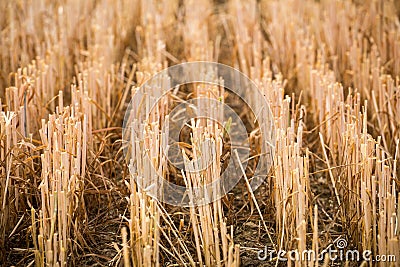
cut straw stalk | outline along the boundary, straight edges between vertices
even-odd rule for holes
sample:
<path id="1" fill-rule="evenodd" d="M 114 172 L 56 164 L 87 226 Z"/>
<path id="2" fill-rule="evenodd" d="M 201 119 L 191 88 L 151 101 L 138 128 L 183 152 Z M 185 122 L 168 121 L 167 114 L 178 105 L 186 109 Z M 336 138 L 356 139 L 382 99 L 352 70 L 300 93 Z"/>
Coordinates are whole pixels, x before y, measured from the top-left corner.
<path id="1" fill-rule="evenodd" d="M 39 233 L 35 238 L 36 264 L 40 266 L 44 263 L 51 265 L 55 265 L 66 266 L 69 252 L 76 246 L 76 242 L 71 242 L 71 237 L 80 235 L 76 232 L 80 230 L 79 218 L 84 218 L 86 211 L 81 208 L 85 206 L 81 195 L 83 192 L 84 182 L 83 177 L 85 176 L 84 169 L 86 162 L 85 152 L 87 145 L 85 136 L 87 136 L 87 117 L 74 108 L 67 107 L 58 111 L 58 114 L 50 115 L 48 124 L 43 122 L 43 127 L 40 131 L 42 141 L 45 147 L 41 156 L 42 168 L 42 173 L 40 186 L 41 198 L 41 208 L 37 217 L 39 222 L 35 221 L 35 211 L 32 207 L 32 213 L 34 214 L 32 228 L 34 234 L 37 228 Z M 61 95 L 60 97 L 60 107 L 63 106 Z"/>
<path id="2" fill-rule="evenodd" d="M 200 265 L 211 266 L 239 266 L 238 246 L 234 252 L 233 235 L 229 238 L 227 234 L 227 228 L 223 212 L 221 199 L 217 198 L 213 203 L 190 207 L 190 217 L 193 228 L 197 257 Z M 205 122 L 206 126 L 200 126 L 200 121 L 192 120 L 192 126 L 193 135 L 192 139 L 193 155 L 193 159 L 190 161 L 184 150 L 182 152 L 184 156 L 185 168 L 186 172 L 182 171 L 182 174 L 189 192 L 190 204 L 195 204 L 202 199 L 209 198 L 208 193 L 204 190 L 202 198 L 194 192 L 199 189 L 202 190 L 206 185 L 211 184 L 220 179 L 221 166 L 220 165 L 220 159 L 222 148 L 221 130 L 211 122 Z M 220 194 L 219 190 L 221 190 L 218 185 L 213 188 L 213 194 Z M 213 159 L 210 166 L 206 159 Z M 204 170 L 201 166 L 208 166 Z"/>

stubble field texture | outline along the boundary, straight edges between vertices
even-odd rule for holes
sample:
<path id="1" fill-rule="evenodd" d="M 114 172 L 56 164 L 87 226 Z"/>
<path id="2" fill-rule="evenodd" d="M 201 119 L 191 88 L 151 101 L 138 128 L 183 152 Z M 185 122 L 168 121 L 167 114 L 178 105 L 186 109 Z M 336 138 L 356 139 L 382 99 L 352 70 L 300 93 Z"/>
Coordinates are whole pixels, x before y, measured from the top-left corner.
<path id="1" fill-rule="evenodd" d="M 237 0 L 89 0 L 20 0 L 0 2 L 0 266 L 360 266 L 400 266 L 400 170 L 398 160 L 400 156 L 400 2 L 396 0 L 258 0 L 241 1 Z M 223 86 L 190 84 L 169 91 L 147 122 L 138 126 L 145 141 L 127 144 L 123 137 L 123 121 L 129 101 L 143 83 L 162 69 L 181 63 L 195 61 L 219 62 L 237 69 L 253 80 L 269 104 L 274 119 L 274 152 L 272 165 L 264 182 L 254 191 L 248 186 L 260 156 L 263 137 L 255 114 Z M 237 153 L 230 141 L 238 128 L 233 124 L 213 124 L 199 119 L 182 130 L 178 146 L 184 155 L 184 170 L 176 169 L 160 152 L 164 136 L 160 129 L 166 123 L 165 116 L 174 106 L 200 95 L 229 104 L 245 124 L 250 146 L 246 168 L 239 169 L 240 182 L 225 196 L 205 205 L 188 207 L 170 205 L 149 196 L 135 178 L 159 176 L 189 188 L 210 183 L 219 178 L 229 160 L 238 159 Z M 396 262 L 369 262 L 290 259 L 280 262 L 276 256 L 262 260 L 258 252 L 267 248 L 284 251 L 313 249 L 317 255 L 338 240 L 346 240 L 346 248 L 362 251 L 370 250 L 373 255 L 394 255 Z M 194 162 L 202 157 L 213 158 L 208 170 L 198 170 Z M 136 151 L 131 162 L 124 153 L 127 146 Z M 150 162 L 157 170 L 150 169 Z"/>

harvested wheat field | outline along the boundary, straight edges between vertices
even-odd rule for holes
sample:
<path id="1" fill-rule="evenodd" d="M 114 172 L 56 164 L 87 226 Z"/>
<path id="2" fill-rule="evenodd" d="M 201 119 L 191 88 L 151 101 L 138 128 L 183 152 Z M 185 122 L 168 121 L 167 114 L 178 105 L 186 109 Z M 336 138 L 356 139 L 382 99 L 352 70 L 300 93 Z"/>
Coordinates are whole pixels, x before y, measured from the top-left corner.
<path id="1" fill-rule="evenodd" d="M 0 1 L 0 266 L 347 266 L 400 266 L 400 146 L 400 2 L 396 0 L 247 0 L 187 0 L 101 0 L 89 1 L 67 0 Z"/>

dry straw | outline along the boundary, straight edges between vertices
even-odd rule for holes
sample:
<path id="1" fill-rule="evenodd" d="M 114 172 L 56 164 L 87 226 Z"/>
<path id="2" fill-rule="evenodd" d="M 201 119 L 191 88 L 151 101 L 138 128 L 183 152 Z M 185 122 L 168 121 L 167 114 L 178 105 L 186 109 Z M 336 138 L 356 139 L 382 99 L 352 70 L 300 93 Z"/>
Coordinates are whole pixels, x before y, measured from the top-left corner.
<path id="1" fill-rule="evenodd" d="M 0 139 L 0 261 L 16 265 L 58 266 L 63 265 L 105 265 L 160 266 L 169 262 L 173 265 L 236 266 L 256 262 L 256 252 L 265 242 L 277 249 L 313 249 L 320 252 L 340 236 L 347 239 L 349 245 L 360 250 L 370 249 L 374 254 L 395 255 L 399 261 L 399 159 L 400 83 L 400 30 L 398 2 L 379 0 L 355 1 L 302 1 L 298 0 L 226 1 L 146 1 L 142 0 L 58 1 L 0 1 Z M 203 206 L 184 209 L 170 207 L 149 197 L 134 178 L 161 176 L 192 188 L 209 183 L 220 177 L 220 159 L 230 158 L 222 144 L 225 140 L 219 125 L 195 120 L 191 126 L 192 140 L 184 147 L 186 171 L 182 173 L 169 166 L 160 149 L 167 132 L 160 132 L 161 125 L 168 124 L 164 117 L 171 108 L 195 96 L 212 97 L 211 90 L 224 101 L 230 100 L 229 92 L 221 87 L 181 87 L 168 95 L 145 124 L 139 126 L 144 142 L 129 144 L 134 150 L 133 164 L 126 163 L 122 154 L 121 128 L 123 113 L 132 94 L 153 74 L 167 66 L 193 60 L 221 61 L 237 68 L 254 80 L 269 102 L 275 121 L 275 152 L 273 165 L 263 191 L 253 192 L 244 183 L 237 186 L 250 198 L 231 196 Z M 249 138 L 255 145 L 252 157 L 257 160 L 261 135 L 248 109 L 242 107 L 241 112 L 249 131 Z M 244 221 L 258 225 L 259 242 L 248 243 L 240 230 L 246 231 Z M 296 266 L 328 266 L 329 262 L 304 261 L 300 259 L 288 264 Z M 215 157 L 208 169 L 200 169 L 195 162 Z M 240 172 L 249 182 L 252 178 L 251 169 Z M 149 168 L 151 162 L 157 169 Z"/>

